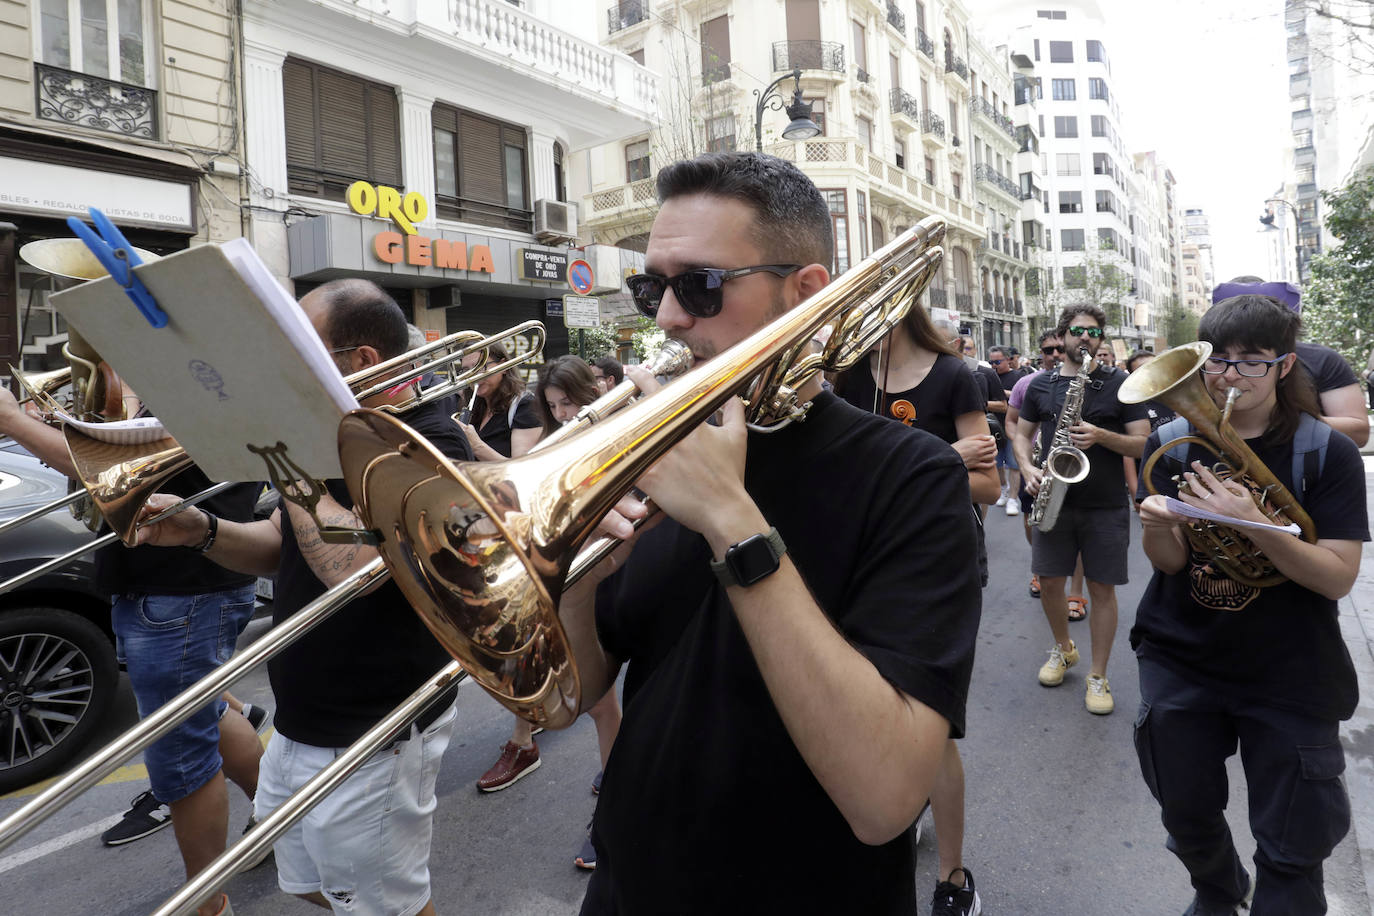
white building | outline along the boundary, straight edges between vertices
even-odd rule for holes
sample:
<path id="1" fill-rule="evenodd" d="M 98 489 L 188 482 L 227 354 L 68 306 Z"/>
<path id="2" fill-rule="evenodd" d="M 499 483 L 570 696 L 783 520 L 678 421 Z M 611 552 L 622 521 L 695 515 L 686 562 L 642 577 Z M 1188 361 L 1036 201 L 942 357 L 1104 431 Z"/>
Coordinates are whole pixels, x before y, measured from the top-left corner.
<path id="1" fill-rule="evenodd" d="M 1188 208 L 1184 210 L 1182 241 L 1185 263 L 1185 305 L 1200 314 L 1210 308 L 1212 292 L 1217 282 L 1214 271 L 1212 245 L 1209 221 L 1204 211 L 1199 208 Z"/>
<path id="2" fill-rule="evenodd" d="M 573 153 L 596 143 L 646 131 L 657 119 L 658 78 L 631 59 L 553 26 L 544 16 L 557 8 L 557 0 L 525 0 L 519 6 L 498 0 L 247 0 L 243 12 L 245 126 L 253 212 L 247 234 L 275 272 L 301 293 L 331 278 L 346 276 L 371 278 L 391 292 L 414 323 L 427 331 L 500 330 L 528 319 L 546 319 L 549 354 L 567 352 L 567 335 L 553 303 L 569 290 L 568 263 L 580 256 L 593 267 L 592 293 L 618 291 L 630 253 L 601 248 L 571 255 L 567 246 L 582 237 L 576 224 L 584 174 L 566 166 Z"/>
<path id="3" fill-rule="evenodd" d="M 937 214 L 947 222 L 946 261 L 925 300 L 932 306 L 958 310 L 960 322 L 983 336 L 983 304 L 974 262 L 990 228 L 975 189 L 974 133 L 1003 127 L 979 107 L 971 128 L 968 17 L 959 0 L 824 0 L 627 0 L 604 2 L 607 44 L 663 75 L 662 126 L 593 151 L 588 162 L 591 192 L 582 213 L 597 241 L 642 250 L 655 210 L 652 176 L 666 163 L 709 150 L 761 148 L 793 161 L 813 179 L 831 204 L 836 241 L 833 267 L 838 274 L 924 216 Z M 780 136 L 789 119 L 777 108 L 764 109 L 760 137 L 755 132 L 757 93 L 799 68 L 800 87 L 823 134 L 794 142 Z M 776 90 L 790 103 L 795 82 L 788 76 Z M 1010 210 L 1011 198 L 1002 192 L 998 205 Z"/>

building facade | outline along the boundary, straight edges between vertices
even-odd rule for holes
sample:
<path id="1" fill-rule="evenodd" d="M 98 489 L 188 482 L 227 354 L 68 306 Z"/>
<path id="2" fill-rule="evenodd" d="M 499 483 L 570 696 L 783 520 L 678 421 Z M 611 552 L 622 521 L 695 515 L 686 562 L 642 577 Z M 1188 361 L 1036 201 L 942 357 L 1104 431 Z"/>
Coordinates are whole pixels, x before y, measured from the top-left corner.
<path id="1" fill-rule="evenodd" d="M 979 246 L 990 247 L 988 200 L 1012 214 L 1017 199 L 1006 189 L 1011 145 L 996 136 L 1009 133 L 1000 108 L 974 106 L 973 79 L 967 12 L 957 0 L 922 2 L 915 0 L 784 0 L 623 0 L 603 4 L 607 45 L 645 64 L 662 76 L 661 127 L 590 152 L 587 162 L 591 190 L 583 208 L 595 241 L 642 250 L 655 212 L 653 176 L 666 163 L 710 150 L 760 149 L 793 161 L 814 180 L 830 204 L 835 234 L 833 273 L 840 274 L 920 219 L 933 214 L 947 221 L 944 266 L 923 299 L 930 307 L 958 312 L 958 320 L 984 345 L 986 333 L 1009 340 L 1016 333 L 1014 271 L 1006 265 L 1000 310 L 984 316 L 987 289 L 981 284 Z M 796 84 L 787 74 L 800 70 L 799 87 L 822 134 L 795 142 L 780 136 L 789 119 L 775 107 L 757 108 L 761 92 L 784 76 L 776 91 L 790 102 Z M 974 138 L 993 153 L 980 189 Z M 1008 247 L 998 226 L 998 254 Z"/>
<path id="2" fill-rule="evenodd" d="M 642 133 L 657 121 L 658 80 L 628 57 L 578 37 L 542 18 L 556 0 L 528 0 L 519 6 L 499 0 L 411 0 L 399 3 L 382 0 L 247 0 L 243 13 L 244 73 L 252 214 L 246 233 L 274 272 L 299 294 L 334 277 L 368 277 L 387 289 L 415 324 L 433 335 L 469 328 L 491 333 L 534 318 L 546 322 L 548 354 L 568 352 L 561 297 L 573 291 L 594 296 L 619 291 L 624 272 L 637 264 L 634 253 L 602 246 L 570 251 L 583 237 L 578 218 L 583 175 L 568 166 L 573 153 L 606 139 Z"/>
<path id="3" fill-rule="evenodd" d="M 9 364 L 34 371 L 65 365 L 60 346 L 67 340 L 66 324 L 47 301 L 55 279 L 17 256 L 28 242 L 73 236 L 64 219 L 86 216 L 88 206 L 100 207 L 136 246 L 164 255 L 198 243 L 223 241 L 242 235 L 243 140 L 235 4 L 222 0 L 52 0 L 41 2 L 0 2 L 0 369 Z"/>

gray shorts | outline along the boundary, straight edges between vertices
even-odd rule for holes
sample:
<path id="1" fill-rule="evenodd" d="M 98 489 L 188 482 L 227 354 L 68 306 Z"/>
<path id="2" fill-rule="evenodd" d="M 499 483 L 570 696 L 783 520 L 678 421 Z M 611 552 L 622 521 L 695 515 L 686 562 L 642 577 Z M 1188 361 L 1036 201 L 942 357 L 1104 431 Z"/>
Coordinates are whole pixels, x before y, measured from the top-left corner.
<path id="1" fill-rule="evenodd" d="M 1131 510 L 1124 505 L 1118 508 L 1080 508 L 1064 507 L 1053 530 L 1047 534 L 1032 527 L 1032 571 L 1040 577 L 1067 577 L 1073 575 L 1078 555 L 1082 555 L 1085 579 L 1112 586 L 1128 584 L 1127 555 L 1130 540 Z"/>

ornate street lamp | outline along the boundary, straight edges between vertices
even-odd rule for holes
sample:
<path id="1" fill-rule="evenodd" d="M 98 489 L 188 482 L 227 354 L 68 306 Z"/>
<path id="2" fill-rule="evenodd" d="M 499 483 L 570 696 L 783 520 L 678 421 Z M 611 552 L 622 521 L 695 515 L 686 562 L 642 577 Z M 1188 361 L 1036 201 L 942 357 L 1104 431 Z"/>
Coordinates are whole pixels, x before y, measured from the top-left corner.
<path id="1" fill-rule="evenodd" d="M 803 99 L 800 84 L 801 72 L 798 68 L 774 81 L 761 93 L 755 89 L 756 103 L 756 150 L 763 151 L 761 132 L 764 110 L 785 110 L 791 121 L 781 134 L 784 139 L 793 140 L 809 139 L 821 133 L 821 129 L 812 119 L 812 105 Z M 783 94 L 774 90 L 788 78 L 794 79 L 794 91 L 791 104 L 786 104 Z"/>

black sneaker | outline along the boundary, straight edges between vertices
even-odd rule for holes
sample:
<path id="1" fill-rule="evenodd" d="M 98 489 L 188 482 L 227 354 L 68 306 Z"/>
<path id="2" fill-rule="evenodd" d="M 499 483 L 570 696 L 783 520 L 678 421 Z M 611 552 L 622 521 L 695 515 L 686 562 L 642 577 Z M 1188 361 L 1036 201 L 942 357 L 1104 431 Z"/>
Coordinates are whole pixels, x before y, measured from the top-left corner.
<path id="1" fill-rule="evenodd" d="M 939 882 L 935 890 L 932 908 L 932 916 L 978 916 L 981 912 L 981 901 L 976 891 L 973 876 L 965 867 L 951 871 L 949 878 L 953 879 L 955 872 L 962 871 L 965 879 L 964 887 L 959 887 L 948 880 Z"/>
<path id="2" fill-rule="evenodd" d="M 102 842 L 108 846 L 116 846 L 135 841 L 155 833 L 171 824 L 170 810 L 153 796 L 151 789 L 141 793 L 131 801 L 130 808 L 124 815 L 121 821 L 110 828 L 101 835 Z"/>
<path id="3" fill-rule="evenodd" d="M 1183 916 L 1238 916 L 1241 910 L 1248 910 L 1254 895 L 1255 889 L 1254 881 L 1246 871 L 1247 890 L 1241 902 L 1219 904 L 1206 902 L 1197 894 Z"/>
<path id="4" fill-rule="evenodd" d="M 244 864 L 241 871 L 248 871 L 256 868 L 274 856 L 274 848 L 268 845 L 267 850 L 254 860 L 250 860 Z M 258 823 L 257 818 L 253 815 L 251 815 L 243 831 L 243 835 L 248 834 Z"/>
<path id="5" fill-rule="evenodd" d="M 256 732 L 260 734 L 264 732 L 271 720 L 271 712 L 266 708 L 249 703 L 244 703 L 242 713 L 254 728 Z"/>

